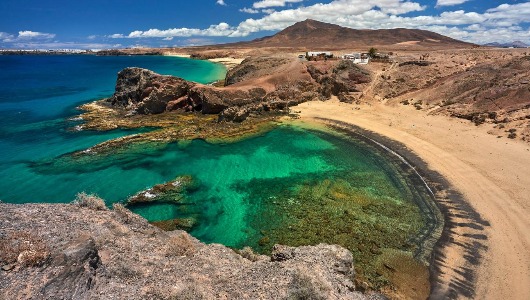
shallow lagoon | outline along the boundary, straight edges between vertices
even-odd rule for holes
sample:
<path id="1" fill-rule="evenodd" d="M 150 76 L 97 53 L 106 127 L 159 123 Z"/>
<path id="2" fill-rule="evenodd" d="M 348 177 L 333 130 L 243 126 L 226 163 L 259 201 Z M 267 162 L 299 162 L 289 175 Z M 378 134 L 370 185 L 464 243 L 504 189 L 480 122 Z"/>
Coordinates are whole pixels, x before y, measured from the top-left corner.
<path id="1" fill-rule="evenodd" d="M 189 230 L 192 235 L 207 243 L 221 243 L 234 248 L 249 246 L 261 253 L 269 253 L 275 243 L 297 246 L 323 242 L 342 245 L 351 250 L 362 277 L 385 284 L 378 271 L 379 259 L 397 251 L 412 255 L 417 249 L 417 236 L 427 224 L 416 204 L 425 192 L 422 187 L 412 185 L 407 174 L 381 149 L 354 137 L 322 130 L 285 124 L 263 134 L 232 143 L 210 143 L 200 140 L 166 144 L 156 143 L 121 149 L 111 154 L 73 157 L 69 153 L 88 148 L 98 143 L 135 132 L 119 130 L 104 132 L 73 132 L 66 130 L 74 124 L 65 119 L 77 113 L 73 108 L 81 103 L 111 95 L 119 63 L 113 62 L 103 75 L 92 60 L 101 59 L 92 56 L 85 67 L 69 70 L 67 62 L 75 57 L 54 58 L 48 64 L 63 65 L 53 73 L 58 83 L 36 80 L 25 93 L 22 76 L 13 76 L 13 85 L 2 86 L 0 145 L 1 163 L 0 200 L 8 202 L 70 202 L 78 192 L 96 193 L 110 204 L 125 201 L 128 197 L 140 191 L 183 175 L 192 175 L 196 186 L 185 195 L 185 200 L 178 204 L 154 204 L 131 207 L 135 211 L 151 221 L 179 218 L 194 219 L 193 225 Z M 171 73 L 167 64 L 177 58 L 145 57 L 142 62 L 159 73 L 187 76 L 186 68 L 198 68 L 188 65 L 188 60 L 179 61 L 182 74 Z M 94 76 L 70 83 L 72 76 L 94 71 Z M 113 58 L 130 65 L 138 57 Z M 78 57 L 78 62 L 82 67 L 85 57 Z M 219 71 L 209 65 L 205 65 L 206 70 Z M 66 78 L 62 72 L 71 73 Z"/>

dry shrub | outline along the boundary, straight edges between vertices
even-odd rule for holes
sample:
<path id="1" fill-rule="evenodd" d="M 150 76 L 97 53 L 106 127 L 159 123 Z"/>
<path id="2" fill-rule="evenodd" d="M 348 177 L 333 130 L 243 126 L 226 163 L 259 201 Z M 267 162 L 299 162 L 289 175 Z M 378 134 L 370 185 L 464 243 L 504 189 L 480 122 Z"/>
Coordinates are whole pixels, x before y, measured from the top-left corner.
<path id="1" fill-rule="evenodd" d="M 235 251 L 238 253 L 238 254 L 242 256 L 242 257 L 254 262 L 258 261 L 260 257 L 259 255 L 254 253 L 253 249 L 250 247 L 247 246 L 240 250 Z"/>
<path id="2" fill-rule="evenodd" d="M 107 210 L 107 208 L 103 199 L 94 194 L 88 194 L 84 192 L 82 192 L 77 194 L 75 199 L 73 203 L 81 207 L 86 207 L 93 210 Z"/>
<path id="3" fill-rule="evenodd" d="M 7 264 L 17 263 L 24 266 L 38 266 L 45 262 L 49 255 L 49 249 L 46 243 L 40 238 L 35 236 L 30 233 L 22 231 L 13 231 L 4 236 L 0 236 L 0 262 Z"/>
<path id="4" fill-rule="evenodd" d="M 330 288 L 321 282 L 316 281 L 312 279 L 310 275 L 306 274 L 306 271 L 300 270 L 294 274 L 290 287 L 288 299 L 293 300 L 303 299 L 306 300 L 312 299 L 313 300 L 328 299 L 328 296 Z"/>
<path id="5" fill-rule="evenodd" d="M 179 235 L 171 237 L 167 244 L 167 253 L 166 251 L 167 256 L 189 256 L 194 254 L 196 250 L 194 243 L 188 234 L 183 233 Z"/>

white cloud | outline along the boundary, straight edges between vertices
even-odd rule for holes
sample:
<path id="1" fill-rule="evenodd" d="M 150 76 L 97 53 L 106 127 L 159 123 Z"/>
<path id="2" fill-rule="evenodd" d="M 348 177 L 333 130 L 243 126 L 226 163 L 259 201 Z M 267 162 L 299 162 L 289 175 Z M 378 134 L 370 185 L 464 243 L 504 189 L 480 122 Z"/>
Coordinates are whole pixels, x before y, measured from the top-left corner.
<path id="1" fill-rule="evenodd" d="M 163 40 L 168 41 L 174 40 L 172 39 L 175 37 L 166 37 L 164 38 L 163 39 Z"/>
<path id="2" fill-rule="evenodd" d="M 8 33 L 4 32 L 0 32 L 0 40 L 2 40 L 4 42 L 8 42 L 14 39 L 14 36 Z"/>
<path id="3" fill-rule="evenodd" d="M 283 10 L 272 13 L 260 19 L 248 19 L 240 23 L 235 32 L 230 36 L 235 37 L 246 36 L 252 33 L 262 31 L 280 30 L 297 22 L 307 19 L 313 19 L 343 25 L 339 20 L 348 20 L 357 18 L 358 16 L 368 12 L 381 13 L 388 19 L 388 14 L 394 15 L 403 14 L 414 11 L 420 11 L 426 8 L 418 3 L 408 1 L 404 2 L 401 0 L 334 0 L 327 4 L 319 3 L 309 6 Z M 363 27 L 351 26 L 349 27 L 364 28 L 371 28 L 378 27 L 379 23 L 377 22 L 368 27 L 364 26 Z M 406 27 L 405 23 L 395 27 Z"/>
<path id="4" fill-rule="evenodd" d="M 125 38 L 127 37 L 122 34 L 113 34 L 108 36 L 110 38 Z"/>
<path id="5" fill-rule="evenodd" d="M 262 9 L 262 12 L 266 14 L 271 14 L 275 12 L 277 10 L 271 9 Z"/>
<path id="6" fill-rule="evenodd" d="M 219 5 L 226 6 L 227 4 L 223 1 L 225 0 L 218 0 L 215 2 Z"/>
<path id="7" fill-rule="evenodd" d="M 5 43 L 26 42 L 28 42 L 34 40 L 42 41 L 43 40 L 49 40 L 54 39 L 56 35 L 55 34 L 29 31 L 19 31 L 17 36 L 16 37 L 13 35 L 8 33 L 2 32 L 0 32 L 0 40 Z"/>
<path id="8" fill-rule="evenodd" d="M 528 25 L 530 18 L 530 2 L 510 5 L 506 4 L 490 9 L 483 13 L 467 12 L 463 10 L 451 11 L 446 11 L 438 15 L 421 15 L 412 17 L 404 16 L 406 13 L 426 10 L 420 3 L 406 0 L 334 0 L 328 3 L 317 3 L 313 5 L 274 11 L 260 10 L 268 15 L 258 18 L 249 18 L 235 27 L 223 22 L 205 29 L 189 28 L 176 28 L 164 30 L 152 29 L 145 31 L 133 31 L 127 35 L 115 34 L 108 37 L 115 38 L 146 38 L 155 37 L 164 38 L 171 37 L 216 36 L 243 37 L 256 32 L 280 30 L 297 22 L 307 19 L 313 19 L 352 28 L 364 29 L 393 28 L 403 27 L 430 30 L 459 39 L 477 43 L 483 43 L 493 40 L 519 39 L 525 41 L 530 41 Z M 252 9 L 253 13 L 259 9 Z M 278 1 L 283 3 L 287 1 Z"/>
<path id="9" fill-rule="evenodd" d="M 17 39 L 52 39 L 56 36 L 55 34 L 38 32 L 30 31 L 19 31 Z"/>
<path id="10" fill-rule="evenodd" d="M 87 38 L 87 39 L 92 40 L 96 39 L 98 37 L 95 35 L 89 35 Z"/>
<path id="11" fill-rule="evenodd" d="M 254 9 L 250 8 L 246 8 L 247 7 L 238 10 L 241 12 L 252 14 L 256 14 L 259 13 L 259 10 Z"/>
<path id="12" fill-rule="evenodd" d="M 283 7 L 288 3 L 298 3 L 304 1 L 302 0 L 264 0 L 256 2 L 253 4 L 253 8 L 258 9 L 262 8 L 277 7 Z"/>
<path id="13" fill-rule="evenodd" d="M 114 38 L 156 38 L 179 37 L 204 36 L 229 36 L 235 29 L 228 24 L 223 22 L 216 25 L 211 25 L 208 29 L 185 28 L 176 28 L 164 30 L 154 29 L 150 29 L 146 31 L 139 31 L 139 30 L 131 32 L 130 34 L 126 36 L 122 34 L 113 34 L 107 37 Z"/>
<path id="14" fill-rule="evenodd" d="M 471 0 L 437 0 L 437 2 L 436 7 L 445 6 L 450 6 L 462 4 Z"/>

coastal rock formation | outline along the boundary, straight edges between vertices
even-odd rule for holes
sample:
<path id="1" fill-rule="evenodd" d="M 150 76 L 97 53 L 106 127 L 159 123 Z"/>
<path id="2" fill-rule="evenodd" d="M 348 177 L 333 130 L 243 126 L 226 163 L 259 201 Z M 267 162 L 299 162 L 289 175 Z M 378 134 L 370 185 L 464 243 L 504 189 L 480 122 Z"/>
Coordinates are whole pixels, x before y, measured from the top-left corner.
<path id="1" fill-rule="evenodd" d="M 132 205 L 136 204 L 157 202 L 178 203 L 185 197 L 184 192 L 189 189 L 193 188 L 193 177 L 189 176 L 180 176 L 173 180 L 162 184 L 158 184 L 146 190 L 140 192 L 130 197 L 127 201 L 127 205 Z"/>
<path id="2" fill-rule="evenodd" d="M 225 90 L 193 83 L 177 77 L 160 75 L 149 70 L 138 68 L 127 68 L 118 73 L 115 93 L 106 101 L 118 108 L 124 108 L 135 114 L 158 114 L 168 111 L 181 109 L 187 111 L 198 111 L 204 114 L 218 114 L 231 107 L 246 107 L 247 110 L 253 104 L 255 111 L 259 111 L 266 92 L 259 88 L 253 88 L 249 90 L 238 89 L 230 90 Z M 232 114 L 228 111 L 223 119 L 231 121 L 242 121 L 246 118 L 241 118 L 243 114 L 235 115 L 231 118 Z"/>
<path id="3" fill-rule="evenodd" d="M 143 115 L 156 114 L 174 110 L 197 111 L 206 114 L 219 114 L 219 121 L 227 121 L 242 122 L 249 117 L 272 111 L 287 111 L 289 107 L 304 102 L 316 99 L 327 100 L 333 95 L 345 94 L 359 91 L 359 85 L 372 81 L 369 72 L 349 61 L 331 62 L 321 66 L 322 62 L 316 62 L 317 67 L 311 63 L 306 65 L 299 61 L 284 57 L 259 57 L 246 60 L 227 74 L 225 82 L 230 87 L 220 88 L 193 83 L 177 77 L 160 75 L 148 70 L 139 68 L 127 68 L 119 72 L 114 95 L 106 100 L 114 107 L 126 109 L 131 114 L 139 114 Z M 292 69 L 296 70 L 297 76 L 291 76 Z M 266 77 L 265 82 L 255 82 Z"/>
<path id="4" fill-rule="evenodd" d="M 378 299 L 379 295 L 366 296 L 355 290 L 353 279 L 355 275 L 351 253 L 340 246 L 322 244 L 315 246 L 292 247 L 276 246 L 271 257 L 254 255 L 248 248 L 237 252 L 218 244 L 204 245 L 183 231 L 165 232 L 119 205 L 112 210 L 94 210 L 89 207 L 73 204 L 31 204 L 17 205 L 0 203 L 0 243 L 3 251 L 0 257 L 0 299 L 220 299 L 303 299 Z M 13 236 L 24 237 L 29 248 L 22 251 L 40 259 L 25 264 L 21 259 L 25 254 L 15 245 Z M 20 259 L 6 261 L 7 254 Z"/>
<path id="5" fill-rule="evenodd" d="M 312 64 L 307 65 L 307 70 L 313 79 L 321 85 L 319 88 L 320 95 L 326 99 L 328 99 L 333 95 L 337 96 L 353 92 L 358 92 L 361 90 L 356 86 L 362 84 L 371 82 L 370 74 L 367 70 L 363 69 L 351 61 L 344 60 L 337 63 L 337 64 L 332 70 L 323 70 Z"/>
<path id="6" fill-rule="evenodd" d="M 176 77 L 159 75 L 149 70 L 138 68 L 126 68 L 119 72 L 116 84 L 115 92 L 112 97 L 107 99 L 112 105 L 134 110 L 138 113 L 143 114 L 156 114 L 164 112 L 169 103 L 172 108 L 183 106 L 187 104 L 182 97 L 186 96 L 190 90 L 195 84 Z M 182 105 L 177 104 L 182 102 Z"/>
<path id="7" fill-rule="evenodd" d="M 237 66 L 228 71 L 225 80 L 225 86 L 232 85 L 236 83 L 265 76 L 270 75 L 277 72 L 278 67 L 289 63 L 293 60 L 284 56 L 260 56 L 256 57 L 249 57 L 244 60 Z"/>

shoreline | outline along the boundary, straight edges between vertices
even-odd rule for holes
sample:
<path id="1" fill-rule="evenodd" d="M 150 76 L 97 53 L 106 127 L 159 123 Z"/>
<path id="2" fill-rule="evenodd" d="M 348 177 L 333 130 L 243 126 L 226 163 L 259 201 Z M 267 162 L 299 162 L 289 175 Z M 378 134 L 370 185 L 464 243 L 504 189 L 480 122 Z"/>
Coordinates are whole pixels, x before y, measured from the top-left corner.
<path id="1" fill-rule="evenodd" d="M 440 174 L 436 171 L 431 169 L 424 160 L 409 149 L 402 143 L 377 133 L 349 123 L 316 117 L 315 122 L 321 122 L 336 130 L 343 131 L 365 140 L 384 151 L 388 152 L 388 156 L 395 156 L 403 161 L 407 168 L 411 168 L 421 180 L 423 185 L 428 189 L 432 196 L 431 203 L 424 199 L 424 204 L 431 204 L 435 207 L 428 213 L 422 212 L 423 216 L 434 217 L 434 224 L 426 224 L 426 227 L 432 227 L 425 235 L 423 243 L 427 244 L 420 247 L 431 246 L 428 255 L 419 249 L 423 253 L 415 255 L 416 259 L 426 262 L 429 270 L 429 280 L 431 287 L 430 299 L 434 299 L 450 297 L 452 293 L 443 292 L 445 283 L 439 279 L 444 262 L 439 256 L 452 238 L 450 232 L 459 226 L 452 221 L 450 215 L 461 213 L 471 216 L 465 221 L 481 224 L 485 223 L 473 208 L 465 203 L 463 196 Z M 469 298 L 473 296 L 474 281 L 470 280 L 467 282 L 461 281 L 455 290 L 457 295 L 463 295 Z M 468 261 L 478 262 L 481 258 L 478 250 L 470 254 Z M 458 210 L 451 210 L 446 201 L 459 206 Z M 467 276 L 474 277 L 474 270 L 470 270 Z M 485 247 L 478 240 L 479 248 Z M 443 193 L 444 197 L 436 196 Z M 421 209 L 422 204 L 418 203 Z"/>
<path id="2" fill-rule="evenodd" d="M 227 70 L 227 72 L 229 71 L 240 64 L 245 59 L 243 58 L 236 58 L 228 57 L 224 57 L 222 58 L 215 58 L 207 59 L 207 61 L 224 65 Z"/>
<path id="3" fill-rule="evenodd" d="M 407 184 L 412 185 L 419 194 L 412 200 L 420 209 L 422 216 L 425 220 L 427 231 L 422 233 L 418 233 L 419 240 L 415 242 L 419 249 L 415 252 L 414 257 L 430 266 L 432 253 L 436 250 L 435 245 L 442 236 L 445 222 L 445 218 L 437 204 L 439 200 L 435 194 L 440 191 L 448 193 L 455 193 L 448 182 L 437 172 L 429 169 L 423 160 L 408 149 L 401 143 L 376 133 L 348 123 L 321 118 L 316 118 L 313 120 L 296 121 L 285 120 L 284 122 L 289 125 L 301 126 L 302 128 L 321 131 L 334 135 L 344 135 L 348 138 L 352 138 L 357 141 L 366 144 L 377 152 L 392 164 L 396 170 L 402 176 L 407 179 Z M 460 198 L 461 195 L 454 195 Z"/>
<path id="4" fill-rule="evenodd" d="M 323 119 L 346 123 L 377 135 L 375 140 L 380 141 L 378 137 L 383 137 L 383 144 L 390 140 L 390 148 L 411 161 L 426 178 L 433 181 L 435 189 L 442 200 L 438 204 L 443 213 L 446 224 L 443 235 L 438 241 L 431 260 L 431 298 L 496 298 L 526 299 L 530 292 L 528 263 L 530 259 L 526 246 L 530 238 L 527 232 L 529 221 L 524 217 L 528 207 L 525 185 L 505 179 L 503 182 L 508 190 L 518 189 L 515 199 L 503 193 L 503 188 L 488 179 L 488 169 L 506 165 L 509 170 L 509 160 L 514 167 L 524 163 L 514 159 L 518 156 L 514 153 L 507 159 L 503 152 L 499 152 L 501 159 L 494 161 L 483 159 L 474 152 L 487 150 L 492 141 L 499 140 L 487 134 L 486 129 L 481 128 L 480 132 L 473 132 L 469 123 L 438 116 L 429 116 L 404 107 L 394 107 L 378 105 L 360 107 L 332 100 L 327 102 L 310 102 L 301 104 L 291 109 L 298 111 L 302 121 L 326 123 Z M 466 155 L 466 151 L 454 143 L 450 133 L 454 126 L 457 134 L 477 136 L 486 147 L 478 147 L 473 138 L 458 141 L 476 150 Z M 509 204 L 519 204 L 521 210 L 514 217 L 506 209 L 501 217 L 497 208 L 491 209 L 492 205 L 502 205 L 503 200 Z M 528 150 L 528 146 L 508 140 L 505 146 L 515 149 L 521 154 Z M 516 175 L 518 179 L 524 175 L 524 169 L 519 166 Z M 519 240 L 516 246 L 500 242 L 507 239 L 511 241 Z M 491 177 L 507 176 L 511 177 L 510 173 L 506 171 Z M 511 277 L 511 273 L 519 274 L 517 280 Z M 528 151 L 524 161 L 530 161 Z M 512 224 L 508 220 L 516 218 Z M 466 160 L 472 160 L 470 166 Z M 499 149 L 506 151 L 501 145 Z"/>

